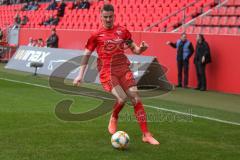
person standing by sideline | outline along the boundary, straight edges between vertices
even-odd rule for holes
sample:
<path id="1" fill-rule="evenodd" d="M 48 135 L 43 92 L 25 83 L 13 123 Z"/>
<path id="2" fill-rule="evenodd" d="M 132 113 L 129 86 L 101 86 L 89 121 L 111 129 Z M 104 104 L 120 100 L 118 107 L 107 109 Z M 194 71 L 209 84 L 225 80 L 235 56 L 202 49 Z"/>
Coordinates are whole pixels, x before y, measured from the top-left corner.
<path id="1" fill-rule="evenodd" d="M 177 59 L 178 77 L 178 85 L 175 87 L 182 87 L 182 71 L 184 68 L 184 83 L 183 87 L 186 88 L 188 88 L 188 84 L 189 66 L 189 60 L 192 55 L 194 51 L 194 48 L 192 44 L 187 38 L 187 37 L 186 33 L 182 33 L 181 36 L 181 38 L 175 43 L 168 41 L 167 40 L 166 44 L 171 46 L 172 47 L 177 49 Z"/>
<path id="2" fill-rule="evenodd" d="M 52 32 L 50 37 L 48 38 L 46 44 L 47 42 L 47 47 L 52 48 L 58 48 L 58 44 L 59 40 L 58 35 L 56 33 L 56 29 L 54 28 L 50 31 Z"/>
<path id="3" fill-rule="evenodd" d="M 206 63 L 207 64 L 211 62 L 211 57 L 210 50 L 209 46 L 204 37 L 202 34 L 198 34 L 197 37 L 196 52 L 194 58 L 194 62 L 196 69 L 198 84 L 196 88 L 194 88 L 201 91 L 205 91 L 207 88 L 206 75 L 205 71 L 206 67 Z"/>

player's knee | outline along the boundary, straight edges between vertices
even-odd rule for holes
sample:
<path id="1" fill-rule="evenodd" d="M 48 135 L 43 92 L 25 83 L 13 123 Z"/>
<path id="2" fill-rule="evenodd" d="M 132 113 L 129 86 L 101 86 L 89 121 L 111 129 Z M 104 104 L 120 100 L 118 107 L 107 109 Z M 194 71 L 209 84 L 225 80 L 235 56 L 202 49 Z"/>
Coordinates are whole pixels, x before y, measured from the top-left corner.
<path id="1" fill-rule="evenodd" d="M 123 104 L 127 101 L 127 97 L 122 97 L 117 99 L 118 103 Z"/>
<path id="2" fill-rule="evenodd" d="M 132 92 L 137 93 L 138 91 L 138 90 L 137 86 L 133 86 L 129 88 L 129 91 Z"/>
<path id="3" fill-rule="evenodd" d="M 138 97 L 134 97 L 130 99 L 132 100 L 131 101 L 133 105 L 136 105 L 139 101 L 140 103 L 140 98 Z"/>

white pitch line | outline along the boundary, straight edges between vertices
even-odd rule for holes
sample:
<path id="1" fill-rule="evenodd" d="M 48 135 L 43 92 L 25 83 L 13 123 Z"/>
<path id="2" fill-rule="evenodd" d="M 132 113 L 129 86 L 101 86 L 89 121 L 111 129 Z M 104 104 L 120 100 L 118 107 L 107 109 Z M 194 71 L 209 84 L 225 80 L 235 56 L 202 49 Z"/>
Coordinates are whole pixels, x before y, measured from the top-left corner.
<path id="1" fill-rule="evenodd" d="M 226 124 L 235 125 L 240 126 L 240 123 L 236 122 L 228 121 L 215 118 L 204 116 L 194 114 L 190 113 L 182 112 L 175 110 L 168 109 L 154 106 L 145 104 L 143 105 L 146 106 L 146 107 L 155 109 L 165 111 L 179 114 L 184 115 L 192 116 L 192 117 L 204 119 L 212 121 L 214 121 Z M 26 82 L 24 82 L 16 80 L 4 78 L 0 78 L 0 80 L 8 81 L 11 82 L 24 84 L 33 86 L 38 87 L 50 89 L 52 88 L 44 85 L 37 84 Z"/>
<path id="2" fill-rule="evenodd" d="M 184 115 L 190 116 L 198 118 L 205 119 L 218 122 L 227 124 L 236 125 L 240 126 L 240 123 L 236 122 L 228 121 L 215 118 L 204 116 L 194 114 L 190 113 L 182 112 L 174 110 L 164 108 L 148 105 L 144 104 L 145 107 L 146 105 L 146 107 L 155 109 L 165 111 L 179 114 Z"/>
<path id="3" fill-rule="evenodd" d="M 52 89 L 50 87 L 43 85 L 37 84 L 26 82 L 15 80 L 4 78 L 0 78 L 0 80 L 3 80 L 11 82 L 19 83 L 29 85 L 38 87 L 43 88 Z"/>

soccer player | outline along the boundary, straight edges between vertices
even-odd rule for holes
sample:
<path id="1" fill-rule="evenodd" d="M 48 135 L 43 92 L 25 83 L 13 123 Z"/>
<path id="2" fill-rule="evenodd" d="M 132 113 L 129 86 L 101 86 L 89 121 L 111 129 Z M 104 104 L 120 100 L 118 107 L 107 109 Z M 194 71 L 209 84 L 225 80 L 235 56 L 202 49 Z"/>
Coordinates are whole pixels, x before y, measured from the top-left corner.
<path id="1" fill-rule="evenodd" d="M 134 112 L 143 134 L 142 141 L 155 145 L 160 144 L 157 140 L 153 138 L 152 134 L 148 131 L 146 115 L 143 105 L 139 96 L 136 84 L 131 71 L 129 68 L 130 63 L 123 51 L 130 47 L 132 52 L 136 54 L 140 54 L 145 51 L 149 46 L 143 41 L 139 47 L 133 42 L 131 35 L 129 31 L 123 27 L 114 24 L 115 15 L 114 14 L 114 7 L 110 4 L 105 4 L 101 11 L 101 19 L 103 26 L 95 33 L 89 38 L 87 43 L 85 47 L 85 52 L 83 57 L 81 61 L 79 75 L 74 79 L 73 84 L 79 86 L 83 78 L 84 73 L 90 56 L 92 52 L 96 49 L 98 54 L 98 68 L 100 75 L 100 81 L 104 89 L 105 90 L 112 93 L 116 98 L 116 102 L 113 108 L 113 111 L 109 121 L 108 130 L 110 134 L 114 134 L 117 130 L 118 115 L 125 103 L 127 98 L 130 99 L 134 107 Z"/>

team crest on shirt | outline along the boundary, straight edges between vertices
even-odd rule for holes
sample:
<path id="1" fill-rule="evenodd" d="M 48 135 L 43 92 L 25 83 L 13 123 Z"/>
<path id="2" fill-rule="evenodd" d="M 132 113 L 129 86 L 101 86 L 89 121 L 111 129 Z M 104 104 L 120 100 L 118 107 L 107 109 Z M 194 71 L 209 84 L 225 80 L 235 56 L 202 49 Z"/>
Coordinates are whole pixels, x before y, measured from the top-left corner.
<path id="1" fill-rule="evenodd" d="M 116 32 L 118 36 L 121 36 L 122 35 L 122 31 L 121 30 L 117 30 Z"/>

